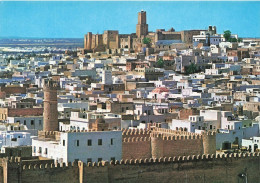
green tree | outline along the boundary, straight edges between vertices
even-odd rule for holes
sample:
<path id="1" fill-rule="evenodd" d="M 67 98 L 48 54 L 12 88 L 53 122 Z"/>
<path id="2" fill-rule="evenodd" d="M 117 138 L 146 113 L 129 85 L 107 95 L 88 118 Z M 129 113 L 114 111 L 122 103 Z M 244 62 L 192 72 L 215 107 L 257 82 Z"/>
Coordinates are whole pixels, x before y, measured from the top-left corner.
<path id="1" fill-rule="evenodd" d="M 186 75 L 187 74 L 192 74 L 198 72 L 198 70 L 197 66 L 193 63 L 190 64 L 190 65 L 185 68 Z"/>
<path id="2" fill-rule="evenodd" d="M 164 62 L 162 58 L 159 58 L 157 62 L 157 66 L 160 68 L 162 68 L 164 66 Z"/>
<path id="3" fill-rule="evenodd" d="M 224 36 L 226 40 L 226 41 L 230 41 L 231 35 L 231 31 L 230 30 L 226 30 L 225 32 L 224 30 Z"/>
<path id="4" fill-rule="evenodd" d="M 238 38 L 237 42 L 238 40 L 238 42 L 242 42 L 242 38 Z"/>
<path id="5" fill-rule="evenodd" d="M 151 43 L 151 39 L 147 37 L 146 37 L 142 40 L 143 44 L 150 44 Z"/>
<path id="6" fill-rule="evenodd" d="M 237 42 L 239 41 L 235 38 L 230 38 L 229 42 Z"/>

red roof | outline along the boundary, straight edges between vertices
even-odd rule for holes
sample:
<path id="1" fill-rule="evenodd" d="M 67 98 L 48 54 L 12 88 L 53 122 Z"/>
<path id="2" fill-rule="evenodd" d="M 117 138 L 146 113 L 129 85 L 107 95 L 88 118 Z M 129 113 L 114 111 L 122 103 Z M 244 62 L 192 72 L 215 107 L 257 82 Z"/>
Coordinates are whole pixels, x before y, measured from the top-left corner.
<path id="1" fill-rule="evenodd" d="M 160 88 L 156 88 L 151 92 L 156 93 L 169 92 L 169 90 L 168 89 L 163 87 L 158 87 Z"/>

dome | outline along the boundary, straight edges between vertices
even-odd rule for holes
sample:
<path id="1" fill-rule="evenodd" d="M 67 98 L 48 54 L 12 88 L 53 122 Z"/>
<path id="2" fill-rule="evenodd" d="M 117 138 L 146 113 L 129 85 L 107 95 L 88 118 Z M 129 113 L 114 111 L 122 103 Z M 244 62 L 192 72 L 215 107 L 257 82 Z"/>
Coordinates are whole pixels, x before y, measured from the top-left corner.
<path id="1" fill-rule="evenodd" d="M 95 123 L 100 124 L 106 123 L 105 122 L 104 118 L 99 118 L 97 119 L 96 119 Z"/>

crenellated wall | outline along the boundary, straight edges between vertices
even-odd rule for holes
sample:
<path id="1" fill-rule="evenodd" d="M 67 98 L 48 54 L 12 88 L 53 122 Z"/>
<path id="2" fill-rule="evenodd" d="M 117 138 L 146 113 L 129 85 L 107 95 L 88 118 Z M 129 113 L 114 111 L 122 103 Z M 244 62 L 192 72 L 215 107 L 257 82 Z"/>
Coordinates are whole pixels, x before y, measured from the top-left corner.
<path id="1" fill-rule="evenodd" d="M 140 137 L 138 138 L 143 137 L 143 138 L 146 137 L 150 137 L 151 130 L 150 132 L 150 130 L 136 129 L 126 129 L 122 131 L 122 138 L 131 137 Z"/>
<path id="2" fill-rule="evenodd" d="M 132 158 L 136 159 L 145 158 L 154 158 L 176 156 L 184 156 L 198 154 L 216 154 L 216 136 L 215 132 L 207 132 L 202 134 L 198 134 L 184 131 L 179 131 L 173 130 L 154 127 L 152 130 L 124 130 L 123 133 L 122 156 L 123 159 L 127 159 Z"/>
<path id="3" fill-rule="evenodd" d="M 79 171 L 78 162 L 70 163 L 66 164 L 64 163 L 58 164 L 60 163 L 48 163 L 48 161 L 44 161 L 40 160 L 37 162 L 33 161 L 29 166 L 27 161 L 24 161 L 17 157 L 11 157 L 10 159 L 6 158 L 5 157 L 2 161 L 3 171 L 4 176 L 3 177 L 3 182 L 6 183 L 16 183 L 21 182 L 25 183 L 40 182 L 63 182 L 78 183 L 79 181 Z"/>
<path id="4" fill-rule="evenodd" d="M 47 182 L 52 183 L 56 182 L 71 183 L 78 182 L 83 183 L 102 182 L 106 183 L 111 182 L 115 183 L 134 182 L 156 182 L 164 183 L 168 182 L 179 183 L 181 182 L 196 183 L 206 182 L 231 183 L 245 182 L 245 179 L 239 177 L 238 175 L 242 173 L 246 175 L 248 183 L 255 183 L 260 182 L 260 153 L 242 154 L 235 154 L 212 155 L 201 155 L 153 158 L 137 159 L 128 159 L 112 162 L 87 163 L 80 162 L 64 165 L 66 164 L 57 164 L 41 163 L 32 165 L 23 165 L 22 161 L 16 158 L 7 159 L 3 159 L 2 164 L 4 177 L 1 177 L 0 182 L 21 182 L 25 183 L 38 182 Z"/>
<path id="5" fill-rule="evenodd" d="M 151 134 L 152 144 L 151 143 L 152 153 L 152 158 L 166 157 L 173 156 L 193 155 L 196 154 L 203 154 L 204 150 L 203 147 L 203 143 L 202 136 L 198 135 L 191 136 L 164 136 L 160 134 Z"/>
<path id="6" fill-rule="evenodd" d="M 150 158 L 151 156 L 151 138 L 149 137 L 130 137 L 128 138 L 123 138 L 122 147 L 122 158 L 125 159 L 132 159 L 139 158 L 137 159 L 144 158 Z"/>

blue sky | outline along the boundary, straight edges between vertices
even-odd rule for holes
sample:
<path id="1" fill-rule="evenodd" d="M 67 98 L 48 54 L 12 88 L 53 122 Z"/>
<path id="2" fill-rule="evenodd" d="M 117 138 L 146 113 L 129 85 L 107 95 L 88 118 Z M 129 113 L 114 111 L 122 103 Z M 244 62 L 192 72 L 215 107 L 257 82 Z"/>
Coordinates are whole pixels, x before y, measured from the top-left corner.
<path id="1" fill-rule="evenodd" d="M 17 2 L 4 1 L 0 1 L 0 37 L 26 37 L 49 38 L 82 38 L 88 32 L 101 33 L 105 30 L 119 30 L 119 33 L 131 33 L 135 32 L 137 20 L 137 12 L 143 9 L 147 12 L 147 21 L 149 25 L 149 31 L 154 31 L 160 28 L 168 29 L 174 27 L 176 31 L 192 29 L 204 29 L 210 25 L 216 25 L 218 33 L 222 33 L 225 30 L 231 30 L 231 32 L 237 34 L 241 37 L 260 37 L 260 1 L 250 2 L 242 1 L 236 2 L 232 1 L 228 2 L 219 1 L 215 2 L 204 1 L 184 2 L 172 1 L 158 2 L 136 1 L 128 2 L 124 1 L 118 2 L 113 2 L 109 1 L 105 2 L 82 1 L 76 2 L 58 1 L 54 2 L 46 1 Z"/>

